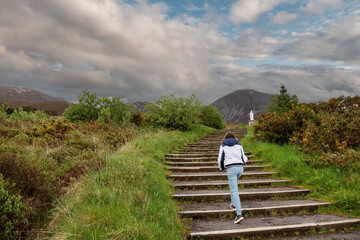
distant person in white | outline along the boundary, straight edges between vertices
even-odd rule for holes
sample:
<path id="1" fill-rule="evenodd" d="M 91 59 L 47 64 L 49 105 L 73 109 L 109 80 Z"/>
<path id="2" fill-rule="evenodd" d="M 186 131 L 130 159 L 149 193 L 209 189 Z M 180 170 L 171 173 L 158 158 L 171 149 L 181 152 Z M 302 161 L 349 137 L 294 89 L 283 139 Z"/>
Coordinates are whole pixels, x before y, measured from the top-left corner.
<path id="1" fill-rule="evenodd" d="M 226 169 L 229 185 L 231 197 L 231 202 L 230 207 L 232 210 L 236 210 L 237 214 L 236 219 L 235 217 L 234 223 L 236 224 L 240 222 L 244 219 L 241 212 L 241 206 L 240 199 L 238 191 L 238 185 L 237 181 L 243 173 L 243 169 L 244 165 L 247 161 L 247 157 L 245 156 L 244 151 L 242 147 L 239 143 L 233 132 L 226 132 L 225 136 L 219 151 L 218 160 L 218 164 L 221 171 L 223 171 Z"/>

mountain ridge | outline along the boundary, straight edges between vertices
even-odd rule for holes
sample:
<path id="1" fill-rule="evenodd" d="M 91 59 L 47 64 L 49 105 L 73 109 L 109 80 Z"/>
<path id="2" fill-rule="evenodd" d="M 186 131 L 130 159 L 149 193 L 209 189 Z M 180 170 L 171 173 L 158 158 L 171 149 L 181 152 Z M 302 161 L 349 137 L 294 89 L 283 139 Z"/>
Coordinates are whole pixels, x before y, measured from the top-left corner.
<path id="1" fill-rule="evenodd" d="M 253 111 L 256 120 L 256 115 L 264 113 L 266 108 L 270 103 L 270 99 L 272 94 L 260 92 L 252 89 L 239 89 L 220 98 L 212 103 L 211 105 L 217 107 L 225 122 L 237 122 L 248 123 L 250 118 L 250 111 Z"/>
<path id="2" fill-rule="evenodd" d="M 34 89 L 20 87 L 14 86 L 0 86 L 0 103 L 6 103 L 9 107 L 14 108 L 29 106 L 35 108 L 39 110 L 46 111 L 54 115 L 61 115 L 68 106 L 69 104 L 64 98 L 54 97 L 50 95 Z"/>

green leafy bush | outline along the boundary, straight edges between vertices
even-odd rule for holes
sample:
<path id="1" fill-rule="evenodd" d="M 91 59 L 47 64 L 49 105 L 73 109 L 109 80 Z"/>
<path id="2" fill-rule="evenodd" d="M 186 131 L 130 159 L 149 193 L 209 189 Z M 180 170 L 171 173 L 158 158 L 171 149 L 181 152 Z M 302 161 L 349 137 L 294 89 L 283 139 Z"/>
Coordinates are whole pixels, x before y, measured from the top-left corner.
<path id="1" fill-rule="evenodd" d="M 96 93 L 91 93 L 88 91 L 83 91 L 83 93 L 78 96 L 78 103 L 70 103 L 69 107 L 64 112 L 63 116 L 71 122 L 85 122 L 98 121 L 101 123 L 108 123 L 111 121 L 118 124 L 124 124 L 130 120 L 130 111 L 131 105 L 123 103 L 118 97 L 114 97 L 110 98 L 104 97 L 102 98 L 98 97 Z"/>
<path id="2" fill-rule="evenodd" d="M 145 107 L 148 118 L 150 123 L 157 127 L 159 126 L 171 129 L 189 130 L 195 123 L 199 122 L 200 111 L 200 107 L 201 103 L 193 94 L 187 98 L 177 97 L 173 95 L 162 96 L 160 99 L 154 101 L 154 103 L 148 103 Z"/>
<path id="3" fill-rule="evenodd" d="M 69 107 L 65 110 L 63 116 L 67 119 L 72 122 L 88 122 L 92 120 L 97 120 L 100 110 L 100 99 L 98 98 L 96 93 L 91 93 L 88 91 L 83 91 L 83 93 L 78 95 L 78 103 L 70 103 Z"/>
<path id="4" fill-rule="evenodd" d="M 210 105 L 206 105 L 201 107 L 201 116 L 200 114 L 201 121 L 203 125 L 219 129 L 225 128 L 225 124 L 224 123 L 221 115 L 216 107 Z"/>
<path id="5" fill-rule="evenodd" d="M 0 173 L 0 239 L 13 239 L 20 238 L 21 233 L 25 232 L 27 226 L 26 215 L 29 210 L 21 201 L 21 196 L 17 195 L 10 194 L 7 189 L 9 187 L 7 182 L 5 182 L 3 177 Z"/>
<path id="6" fill-rule="evenodd" d="M 359 169 L 360 133 L 360 96 L 346 97 L 332 98 L 327 102 L 304 104 L 295 106 L 289 111 L 282 113 L 271 112 L 258 116 L 258 123 L 254 129 L 255 139 L 280 144 L 292 143 L 301 146 L 304 151 L 320 153 L 321 155 L 317 160 L 317 165 L 325 164 L 335 164 L 355 170 Z"/>

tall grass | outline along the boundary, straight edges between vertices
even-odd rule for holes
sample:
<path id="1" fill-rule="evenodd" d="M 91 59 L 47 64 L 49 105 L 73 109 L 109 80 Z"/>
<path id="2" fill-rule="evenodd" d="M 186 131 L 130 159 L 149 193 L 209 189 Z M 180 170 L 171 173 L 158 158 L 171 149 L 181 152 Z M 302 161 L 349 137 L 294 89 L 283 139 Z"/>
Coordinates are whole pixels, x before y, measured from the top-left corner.
<path id="1" fill-rule="evenodd" d="M 296 146 L 292 145 L 287 145 L 281 146 L 274 144 L 257 141 L 254 142 L 249 140 L 252 135 L 251 127 L 249 133 L 242 142 L 243 146 L 246 151 L 251 151 L 259 158 L 270 162 L 275 170 L 279 171 L 282 177 L 292 179 L 294 184 L 308 188 L 314 189 L 308 197 L 332 202 L 335 204 L 328 209 L 334 212 L 346 214 L 352 216 L 360 216 L 360 173 L 337 165 L 321 166 L 314 165 L 314 161 L 308 162 L 307 160 L 315 157 L 297 150 Z"/>
<path id="2" fill-rule="evenodd" d="M 53 215 L 53 220 L 49 225 L 49 231 L 53 233 L 51 237 L 57 239 L 185 239 L 185 231 L 180 219 L 177 215 L 175 203 L 171 198 L 170 184 L 166 177 L 166 171 L 163 164 L 164 154 L 171 152 L 180 145 L 193 140 L 207 132 L 213 131 L 211 128 L 197 126 L 191 131 L 186 132 L 157 130 L 137 137 L 117 152 L 107 158 L 106 163 L 103 167 L 84 176 L 83 180 L 72 186 L 72 190 L 61 200 Z"/>

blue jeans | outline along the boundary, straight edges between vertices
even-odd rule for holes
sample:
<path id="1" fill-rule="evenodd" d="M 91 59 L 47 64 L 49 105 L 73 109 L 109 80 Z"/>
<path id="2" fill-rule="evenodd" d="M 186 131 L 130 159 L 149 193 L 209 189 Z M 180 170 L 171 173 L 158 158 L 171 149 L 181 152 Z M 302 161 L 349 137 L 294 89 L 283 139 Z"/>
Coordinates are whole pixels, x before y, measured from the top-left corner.
<path id="1" fill-rule="evenodd" d="M 233 166 L 229 166 L 226 170 L 227 172 L 229 185 L 231 198 L 231 202 L 236 208 L 237 215 L 242 215 L 241 212 L 241 206 L 240 199 L 238 191 L 238 185 L 237 180 L 239 179 L 243 172 L 243 166 L 237 165 Z"/>

